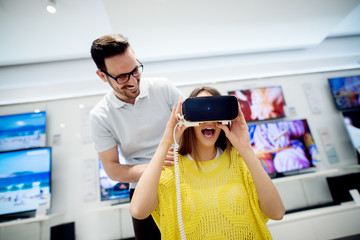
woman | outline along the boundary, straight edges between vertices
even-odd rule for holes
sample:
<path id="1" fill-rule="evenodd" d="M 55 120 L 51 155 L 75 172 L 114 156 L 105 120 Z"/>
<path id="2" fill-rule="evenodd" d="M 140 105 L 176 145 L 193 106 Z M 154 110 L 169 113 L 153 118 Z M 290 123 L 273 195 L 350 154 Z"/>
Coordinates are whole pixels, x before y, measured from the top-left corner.
<path id="1" fill-rule="evenodd" d="M 173 110 L 162 139 L 156 152 L 139 181 L 130 205 L 131 214 L 135 218 L 142 219 L 152 215 L 160 230 L 163 239 L 180 239 L 179 223 L 177 217 L 177 205 L 175 187 L 174 167 L 162 167 L 168 150 L 173 143 L 173 134 L 175 126 L 176 139 L 180 138 L 179 159 L 180 185 L 181 191 L 182 217 L 185 235 L 187 239 L 271 239 L 271 235 L 266 225 L 267 219 L 281 220 L 285 212 L 282 201 L 278 192 L 256 156 L 250 144 L 248 128 L 240 108 L 237 118 L 233 120 L 230 128 L 217 122 L 204 122 L 198 126 L 185 129 L 185 126 L 178 127 L 176 114 L 180 112 L 182 104 L 180 100 L 177 108 Z M 216 89 L 208 87 L 201 87 L 193 90 L 189 97 L 216 96 L 221 95 Z"/>

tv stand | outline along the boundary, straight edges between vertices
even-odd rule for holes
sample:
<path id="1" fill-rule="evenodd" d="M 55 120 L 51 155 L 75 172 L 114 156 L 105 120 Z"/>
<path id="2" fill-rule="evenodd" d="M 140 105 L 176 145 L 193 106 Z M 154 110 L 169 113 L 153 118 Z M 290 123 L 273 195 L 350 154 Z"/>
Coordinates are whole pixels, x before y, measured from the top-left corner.
<path id="1" fill-rule="evenodd" d="M 5 222 L 19 220 L 21 220 L 35 217 L 35 211 L 31 211 L 29 212 L 19 213 L 6 215 L 0 216 L 0 223 Z"/>
<path id="2" fill-rule="evenodd" d="M 298 212 L 305 211 L 309 210 L 322 208 L 327 207 L 333 206 L 340 205 L 340 203 L 332 202 L 325 202 L 327 203 L 323 203 L 315 205 L 308 206 L 300 208 L 293 209 L 289 210 L 287 210 L 285 214 L 295 213 Z"/>
<path id="3" fill-rule="evenodd" d="M 283 219 L 279 221 L 269 220 L 267 225 L 274 239 L 306 239 L 310 240 L 329 239 L 334 239 L 352 235 L 360 234 L 359 221 L 360 223 L 360 205 L 355 204 L 352 200 L 352 202 L 347 202 L 337 205 L 324 207 L 286 214 Z"/>
<path id="4" fill-rule="evenodd" d="M 32 218 L 29 216 L 27 217 L 1 217 L 0 219 L 0 223 L 2 223 L 12 221 L 17 221 Z"/>
<path id="5" fill-rule="evenodd" d="M 50 234 L 49 229 L 50 231 L 50 227 L 46 227 L 50 224 L 46 221 L 54 220 L 52 219 L 59 217 L 63 215 L 63 213 L 59 213 L 55 214 L 52 214 L 44 216 L 31 217 L 20 219 L 15 219 L 5 222 L 0 223 L 0 239 L 3 239 L 3 236 L 8 236 L 8 231 L 18 231 L 19 227 L 17 225 L 26 225 L 34 223 L 38 223 L 39 227 L 38 234 L 38 239 L 40 240 L 47 239 Z"/>
<path id="6" fill-rule="evenodd" d="M 130 197 L 126 197 L 128 198 L 120 199 L 120 201 L 116 202 L 111 204 L 111 206 L 115 206 L 121 204 L 125 204 L 130 202 Z"/>

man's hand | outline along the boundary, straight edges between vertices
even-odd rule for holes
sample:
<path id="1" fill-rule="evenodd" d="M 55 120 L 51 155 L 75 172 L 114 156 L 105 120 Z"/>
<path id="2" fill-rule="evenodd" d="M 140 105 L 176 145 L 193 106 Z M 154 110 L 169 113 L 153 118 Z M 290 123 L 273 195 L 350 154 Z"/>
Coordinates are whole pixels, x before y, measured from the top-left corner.
<path id="1" fill-rule="evenodd" d="M 174 165 L 174 152 L 172 147 L 171 147 L 168 152 L 165 159 L 164 166 L 170 166 Z"/>

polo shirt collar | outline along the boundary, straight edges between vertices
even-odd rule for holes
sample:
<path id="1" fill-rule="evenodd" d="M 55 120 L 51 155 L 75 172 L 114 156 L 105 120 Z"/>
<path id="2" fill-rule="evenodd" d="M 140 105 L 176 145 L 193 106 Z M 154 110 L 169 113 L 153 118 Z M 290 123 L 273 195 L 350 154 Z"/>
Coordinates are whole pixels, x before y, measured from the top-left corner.
<path id="1" fill-rule="evenodd" d="M 108 93 L 108 98 L 111 105 L 112 106 L 115 108 L 120 108 L 128 104 L 123 101 L 117 98 L 117 97 L 114 92 L 114 90 L 112 90 L 112 91 Z M 146 80 L 142 79 L 140 81 L 140 93 L 138 97 L 136 98 L 135 103 L 140 99 L 144 98 L 148 96 L 148 84 Z"/>

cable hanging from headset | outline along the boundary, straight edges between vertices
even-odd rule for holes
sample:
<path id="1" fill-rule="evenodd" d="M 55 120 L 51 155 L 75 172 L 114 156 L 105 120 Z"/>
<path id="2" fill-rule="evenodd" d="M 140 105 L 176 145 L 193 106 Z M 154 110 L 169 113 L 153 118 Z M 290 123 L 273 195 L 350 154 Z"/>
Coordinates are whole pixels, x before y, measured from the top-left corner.
<path id="1" fill-rule="evenodd" d="M 177 216 L 179 228 L 180 236 L 182 240 L 186 240 L 186 237 L 183 223 L 182 212 L 181 192 L 180 185 L 179 166 L 178 150 L 179 146 L 176 140 L 175 131 L 176 133 L 176 128 L 181 126 L 181 120 L 179 120 L 179 121 L 174 128 L 173 134 L 174 142 L 174 160 L 175 180 L 176 195 L 177 207 Z"/>

